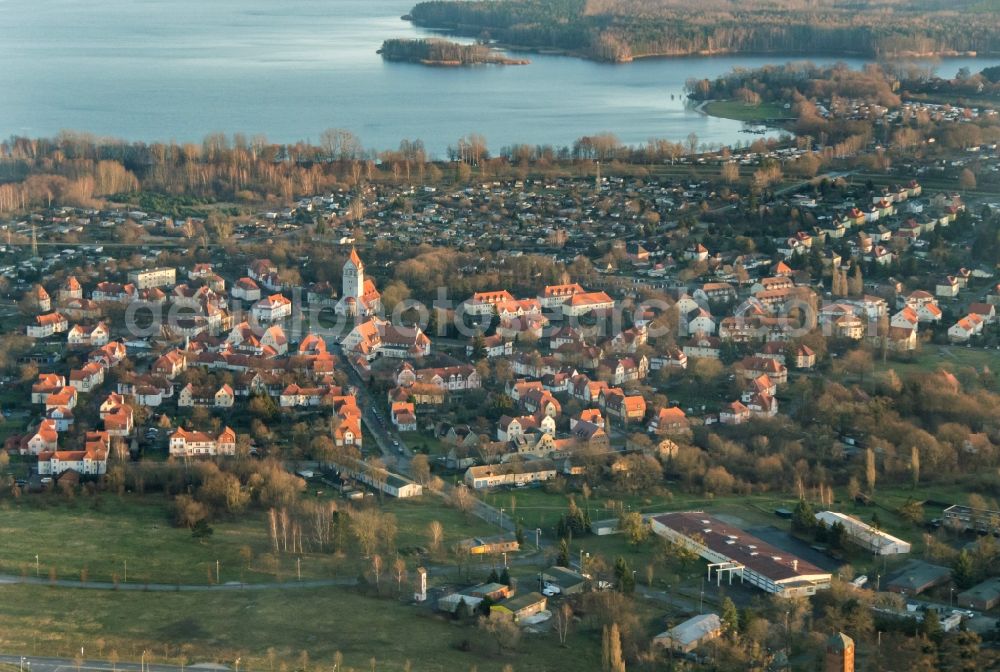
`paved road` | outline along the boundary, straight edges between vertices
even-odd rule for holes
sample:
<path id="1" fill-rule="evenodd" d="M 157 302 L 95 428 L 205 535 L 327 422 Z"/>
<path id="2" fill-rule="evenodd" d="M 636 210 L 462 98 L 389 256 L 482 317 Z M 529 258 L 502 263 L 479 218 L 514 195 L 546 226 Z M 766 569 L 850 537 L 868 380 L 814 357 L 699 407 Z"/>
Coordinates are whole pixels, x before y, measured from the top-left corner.
<path id="1" fill-rule="evenodd" d="M 380 411 L 377 417 L 375 409 L 385 409 L 386 404 L 373 398 L 369 392 L 365 383 L 347 360 L 339 344 L 330 340 L 327 347 L 335 353 L 345 365 L 343 368 L 347 373 L 351 383 L 358 389 L 358 401 L 361 408 L 364 425 L 375 439 L 387 467 L 403 475 L 409 475 L 409 460 L 412 456 L 412 452 L 404 446 L 397 433 L 389 428 L 388 414 Z M 393 442 L 398 442 L 398 449 Z"/>

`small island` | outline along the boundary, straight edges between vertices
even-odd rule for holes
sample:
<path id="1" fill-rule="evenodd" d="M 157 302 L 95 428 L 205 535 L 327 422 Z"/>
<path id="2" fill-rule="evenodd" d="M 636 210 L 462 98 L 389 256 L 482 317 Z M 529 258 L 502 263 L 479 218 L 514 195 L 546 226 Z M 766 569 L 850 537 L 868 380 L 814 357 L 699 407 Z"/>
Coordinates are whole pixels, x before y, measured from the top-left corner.
<path id="1" fill-rule="evenodd" d="M 512 59 L 500 54 L 481 44 L 466 45 L 438 38 L 428 39 L 395 39 L 385 40 L 378 52 L 388 61 L 406 62 L 437 66 L 465 66 L 486 64 L 493 65 L 528 65 L 530 61 L 522 59 Z"/>

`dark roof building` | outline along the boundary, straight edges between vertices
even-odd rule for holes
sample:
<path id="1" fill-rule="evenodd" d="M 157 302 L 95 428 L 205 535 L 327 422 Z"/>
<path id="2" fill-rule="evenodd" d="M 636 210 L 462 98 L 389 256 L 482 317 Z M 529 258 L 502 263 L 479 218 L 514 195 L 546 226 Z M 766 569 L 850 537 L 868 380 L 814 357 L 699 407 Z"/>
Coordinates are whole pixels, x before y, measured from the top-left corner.
<path id="1" fill-rule="evenodd" d="M 696 552 L 716 569 L 719 582 L 723 572 L 739 575 L 741 579 L 767 592 L 789 597 L 806 596 L 830 587 L 831 574 L 808 562 L 775 547 L 760 539 L 703 512 L 676 512 L 653 516 L 650 520 L 651 529 L 657 534 Z"/>

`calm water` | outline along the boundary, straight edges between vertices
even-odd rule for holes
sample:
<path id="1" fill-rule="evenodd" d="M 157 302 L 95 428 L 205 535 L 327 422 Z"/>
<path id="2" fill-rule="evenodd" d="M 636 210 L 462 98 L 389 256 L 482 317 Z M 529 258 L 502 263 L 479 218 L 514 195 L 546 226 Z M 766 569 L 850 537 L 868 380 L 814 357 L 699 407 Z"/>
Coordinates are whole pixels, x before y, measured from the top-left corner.
<path id="1" fill-rule="evenodd" d="M 679 141 L 692 132 L 707 143 L 733 143 L 754 138 L 740 133 L 741 123 L 705 117 L 685 107 L 682 90 L 687 77 L 714 77 L 736 66 L 751 67 L 783 59 L 731 57 L 652 60 L 617 66 L 562 57 L 532 55 L 532 66 L 444 69 L 384 62 L 375 52 L 385 38 L 427 35 L 398 18 L 412 6 L 414 0 L 0 0 L 0 134 L 49 135 L 66 128 L 137 140 L 198 140 L 211 131 L 262 133 L 274 141 L 316 140 L 323 128 L 349 128 L 370 148 L 395 147 L 401 138 L 420 138 L 439 156 L 464 133 L 480 132 L 494 149 L 513 142 L 569 144 L 582 135 L 608 131 L 633 144 L 656 136 Z M 962 64 L 979 69 L 996 61 L 952 60 L 939 67 L 942 74 L 952 75 Z"/>

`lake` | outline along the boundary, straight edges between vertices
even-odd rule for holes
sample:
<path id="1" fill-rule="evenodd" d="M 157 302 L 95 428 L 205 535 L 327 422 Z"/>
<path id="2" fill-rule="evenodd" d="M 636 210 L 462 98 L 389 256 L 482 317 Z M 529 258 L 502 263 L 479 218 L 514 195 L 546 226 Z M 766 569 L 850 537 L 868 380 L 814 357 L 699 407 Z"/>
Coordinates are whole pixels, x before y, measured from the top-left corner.
<path id="1" fill-rule="evenodd" d="M 440 68 L 385 62 L 375 53 L 385 38 L 429 35 L 398 18 L 412 7 L 410 0 L 0 0 L 0 135 L 50 136 L 65 128 L 134 140 L 198 141 L 210 132 L 261 134 L 276 142 L 316 141 L 321 131 L 331 127 L 349 128 L 369 149 L 394 148 L 402 138 L 419 138 L 439 157 L 461 136 L 474 132 L 484 135 L 492 149 L 515 143 L 566 145 L 583 135 L 607 131 L 632 144 L 654 137 L 680 141 L 693 132 L 706 144 L 747 142 L 758 137 L 740 133 L 742 123 L 705 116 L 687 106 L 682 89 L 687 78 L 715 77 L 736 66 L 751 67 L 788 60 L 776 57 L 720 57 L 646 60 L 624 65 L 603 64 L 554 55 L 531 55 L 531 66 Z M 941 74 L 952 76 L 963 64 L 977 71 L 998 60 L 952 59 L 940 66 Z M 847 59 L 855 67 L 864 61 Z"/>

